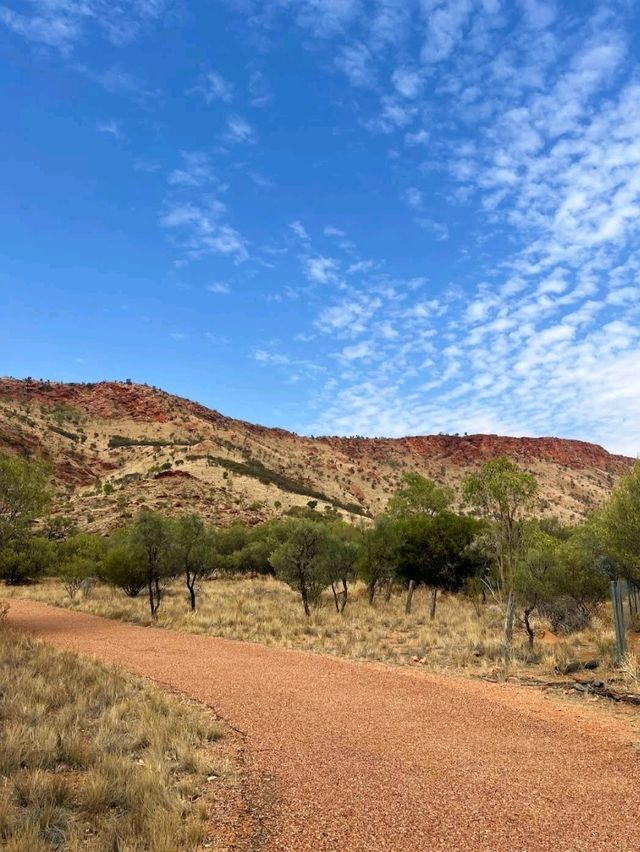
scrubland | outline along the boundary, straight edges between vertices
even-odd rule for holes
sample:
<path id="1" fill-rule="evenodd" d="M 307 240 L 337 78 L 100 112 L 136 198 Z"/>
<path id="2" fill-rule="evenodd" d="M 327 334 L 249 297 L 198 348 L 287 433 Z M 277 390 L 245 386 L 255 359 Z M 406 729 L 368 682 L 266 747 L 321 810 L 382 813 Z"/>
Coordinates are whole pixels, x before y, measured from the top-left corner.
<path id="1" fill-rule="evenodd" d="M 336 612 L 331 594 L 327 593 L 308 619 L 304 614 L 298 594 L 272 577 L 238 578 L 211 579 L 200 583 L 197 612 L 189 612 L 185 586 L 177 580 L 166 585 L 157 621 L 152 621 L 144 592 L 133 598 L 98 582 L 86 595 L 80 592 L 71 598 L 60 581 L 47 578 L 36 584 L 6 590 L 6 595 L 15 595 L 134 623 L 310 651 L 357 659 L 404 665 L 422 665 L 431 669 L 499 676 L 510 674 L 551 675 L 556 665 L 571 659 L 599 658 L 603 670 L 613 664 L 614 638 L 608 606 L 603 604 L 586 629 L 567 635 L 553 634 L 546 620 L 533 618 L 536 637 L 533 650 L 528 649 L 524 627 L 518 624 L 510 659 L 505 663 L 502 639 L 503 607 L 491 602 L 474 602 L 461 594 L 440 594 L 434 619 L 430 619 L 431 592 L 425 588 L 416 589 L 411 614 L 405 614 L 405 595 L 399 588 L 387 602 L 383 593 L 377 596 L 373 607 L 368 604 L 364 584 L 354 586 L 343 615 Z"/>

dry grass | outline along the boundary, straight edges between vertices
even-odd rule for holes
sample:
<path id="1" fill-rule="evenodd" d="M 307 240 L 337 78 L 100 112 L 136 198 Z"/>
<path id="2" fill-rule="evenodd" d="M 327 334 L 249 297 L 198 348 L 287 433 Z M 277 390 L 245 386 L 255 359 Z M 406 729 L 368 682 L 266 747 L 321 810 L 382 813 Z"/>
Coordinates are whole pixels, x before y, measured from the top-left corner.
<path id="1" fill-rule="evenodd" d="M 177 581 L 167 587 L 157 624 L 161 627 L 336 655 L 361 660 L 373 660 L 395 664 L 416 664 L 416 659 L 433 670 L 452 670 L 499 673 L 504 671 L 502 633 L 503 614 L 500 607 L 490 603 L 475 609 L 471 601 L 461 595 L 440 595 L 435 620 L 429 620 L 429 592 L 420 588 L 415 593 L 412 615 L 404 615 L 404 595 L 397 593 L 387 602 L 380 596 L 373 608 L 368 605 L 362 585 L 352 593 L 344 615 L 337 614 L 329 595 L 309 619 L 305 618 L 299 599 L 287 586 L 271 578 L 241 579 L 211 579 L 200 587 L 198 612 L 192 615 L 187 608 L 186 589 Z M 588 629 L 564 638 L 553 636 L 546 623 L 539 621 L 535 626 L 545 634 L 537 639 L 533 653 L 527 650 L 524 629 L 518 631 L 509 670 L 511 674 L 521 669 L 535 675 L 550 674 L 557 663 L 570 659 L 597 656 L 608 663 L 613 657 L 614 637 L 606 607 Z M 146 598 L 142 594 L 135 600 L 100 584 L 87 597 L 79 596 L 71 600 L 58 580 L 48 580 L 36 585 L 10 590 L 13 594 L 138 624 L 151 625 Z"/>
<path id="2" fill-rule="evenodd" d="M 165 695 L 152 685 L 72 654 L 60 652 L 34 640 L 23 639 L 0 625 L 0 847 L 8 852 L 44 852 L 48 850 L 64 850 L 173 852 L 200 848 L 205 836 L 207 811 L 201 795 L 210 774 L 223 775 L 227 768 L 217 762 L 215 741 L 224 733 L 220 723 L 192 703 Z"/>

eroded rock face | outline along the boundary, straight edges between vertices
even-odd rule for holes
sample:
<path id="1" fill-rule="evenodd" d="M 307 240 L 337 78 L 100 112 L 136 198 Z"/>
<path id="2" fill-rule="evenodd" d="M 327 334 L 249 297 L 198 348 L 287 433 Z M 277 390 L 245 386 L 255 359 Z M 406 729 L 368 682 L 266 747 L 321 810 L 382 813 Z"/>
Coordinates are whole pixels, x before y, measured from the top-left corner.
<path id="1" fill-rule="evenodd" d="M 537 438 L 521 437 L 508 437 L 478 434 L 461 436 L 438 435 L 405 437 L 396 439 L 327 437 L 317 439 L 343 451 L 349 458 L 367 458 L 382 461 L 394 455 L 411 454 L 460 466 L 479 463 L 495 457 L 505 455 L 522 464 L 541 461 L 547 461 L 577 469 L 596 468 L 619 473 L 627 469 L 631 460 L 627 457 L 609 453 L 601 446 L 581 441 L 548 437 Z"/>
<path id="2" fill-rule="evenodd" d="M 379 515 L 407 470 L 416 470 L 459 491 L 463 475 L 487 459 L 506 454 L 538 476 L 542 498 L 541 511 L 576 521 L 603 502 L 617 478 L 633 464 L 635 460 L 612 454 L 592 443 L 554 438 L 518 438 L 489 435 L 429 435 L 393 439 L 328 437 L 310 438 L 229 418 L 204 406 L 151 387 L 124 382 L 72 384 L 0 378 L 0 451 L 44 456 L 51 462 L 60 494 L 60 508 L 88 529 L 107 530 L 144 505 L 174 514 L 193 510 L 218 523 L 230 523 L 238 519 L 254 523 L 314 501 L 319 511 L 333 507 L 347 517 Z"/>

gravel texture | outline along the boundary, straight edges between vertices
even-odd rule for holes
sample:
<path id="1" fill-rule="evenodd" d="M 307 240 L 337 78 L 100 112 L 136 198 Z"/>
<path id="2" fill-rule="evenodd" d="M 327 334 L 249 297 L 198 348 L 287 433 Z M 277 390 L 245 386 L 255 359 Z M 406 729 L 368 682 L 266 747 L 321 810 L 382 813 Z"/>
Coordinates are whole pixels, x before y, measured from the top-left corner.
<path id="1" fill-rule="evenodd" d="M 633 730 L 627 721 L 596 712 L 590 706 L 551 699 L 539 691 L 332 658 L 161 629 L 138 627 L 13 598 L 9 622 L 56 645 L 96 657 L 168 685 L 210 705 L 245 737 L 245 767 L 259 829 L 251 848 L 287 852 L 347 850 L 351 852 L 437 852 L 441 850 L 533 851 L 640 850 L 640 757 L 633 747 Z"/>

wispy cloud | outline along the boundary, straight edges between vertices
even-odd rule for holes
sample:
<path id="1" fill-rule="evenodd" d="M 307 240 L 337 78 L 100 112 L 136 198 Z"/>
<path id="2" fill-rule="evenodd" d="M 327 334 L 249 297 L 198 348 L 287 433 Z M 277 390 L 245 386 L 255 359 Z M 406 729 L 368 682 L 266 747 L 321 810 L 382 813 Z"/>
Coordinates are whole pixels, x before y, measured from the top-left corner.
<path id="1" fill-rule="evenodd" d="M 201 81 L 192 91 L 199 93 L 208 104 L 217 101 L 225 103 L 229 103 L 233 100 L 234 94 L 234 86 L 216 71 L 210 71 L 203 77 Z"/>
<path id="2" fill-rule="evenodd" d="M 246 143 L 254 141 L 254 132 L 249 122 L 240 116 L 233 114 L 227 120 L 227 130 L 224 138 L 227 143 Z"/>
<path id="3" fill-rule="evenodd" d="M 307 242 L 311 239 L 307 231 L 299 220 L 293 220 L 289 225 L 289 227 L 294 234 L 302 241 Z"/>
<path id="4" fill-rule="evenodd" d="M 127 3 L 111 3 L 106 0 L 29 0 L 24 5 L 27 12 L 19 12 L 7 6 L 0 6 L 0 21 L 17 34 L 30 41 L 38 42 L 68 54 L 89 28 L 94 27 L 116 46 L 130 43 L 145 25 L 162 15 L 165 7 L 163 0 L 133 0 Z"/>
<path id="5" fill-rule="evenodd" d="M 169 184 L 174 186 L 189 187 L 199 187 L 214 183 L 216 179 L 213 173 L 209 156 L 202 152 L 195 151 L 193 152 L 181 152 L 181 158 L 182 162 L 180 167 L 174 169 L 169 173 L 168 180 Z"/>
<path id="6" fill-rule="evenodd" d="M 376 4 L 365 17 L 352 6 L 348 24 L 334 31 L 333 55 L 358 99 L 361 126 L 400 141 L 394 150 L 399 173 L 408 176 L 422 150 L 437 152 L 437 163 L 422 162 L 398 191 L 432 244 L 450 239 L 457 208 L 467 223 L 471 207 L 479 224 L 466 238 L 463 253 L 480 259 L 459 284 L 445 280 L 433 285 L 391 278 L 384 262 L 355 261 L 346 254 L 305 253 L 303 272 L 311 283 L 340 285 L 341 300 L 320 306 L 313 322 L 318 363 L 338 362 L 342 369 L 316 395 L 317 418 L 305 425 L 311 431 L 396 435 L 415 432 L 477 431 L 578 436 L 633 453 L 640 451 L 634 415 L 640 400 L 640 373 L 636 368 L 640 339 L 640 150 L 636 142 L 640 119 L 640 90 L 629 57 L 627 40 L 617 18 L 604 9 L 578 19 L 558 15 L 556 4 L 542 0 L 521 0 L 510 6 L 495 0 L 422 0 L 420 4 Z M 445 173 L 436 199 L 420 189 L 433 168 Z M 498 263 L 481 247 L 497 239 L 502 242 Z M 417 47 L 407 20 L 421 36 Z M 318 36 L 308 19 L 297 21 Z M 376 108 L 372 107 L 371 88 L 377 93 Z"/>
<path id="7" fill-rule="evenodd" d="M 96 128 L 98 132 L 112 136 L 116 138 L 121 138 L 121 127 L 120 123 L 114 120 L 99 122 Z"/>
<path id="8" fill-rule="evenodd" d="M 224 202 L 212 193 L 212 189 L 219 188 L 210 168 L 208 157 L 200 152 L 183 153 L 181 167 L 171 170 L 166 177 L 170 191 L 166 198 L 160 218 L 160 225 L 175 235 L 175 243 L 187 260 L 195 260 L 211 254 L 227 256 L 237 263 L 245 261 L 249 257 L 247 241 L 239 231 L 226 222 L 227 208 Z"/>
<path id="9" fill-rule="evenodd" d="M 309 257 L 304 259 L 304 267 L 306 275 L 309 281 L 321 284 L 326 284 L 335 281 L 338 270 L 338 264 L 336 260 L 332 258 L 321 256 Z"/>
<path id="10" fill-rule="evenodd" d="M 229 285 L 225 282 L 217 281 L 207 285 L 208 292 L 220 295 L 226 295 L 230 293 L 231 289 Z"/>

